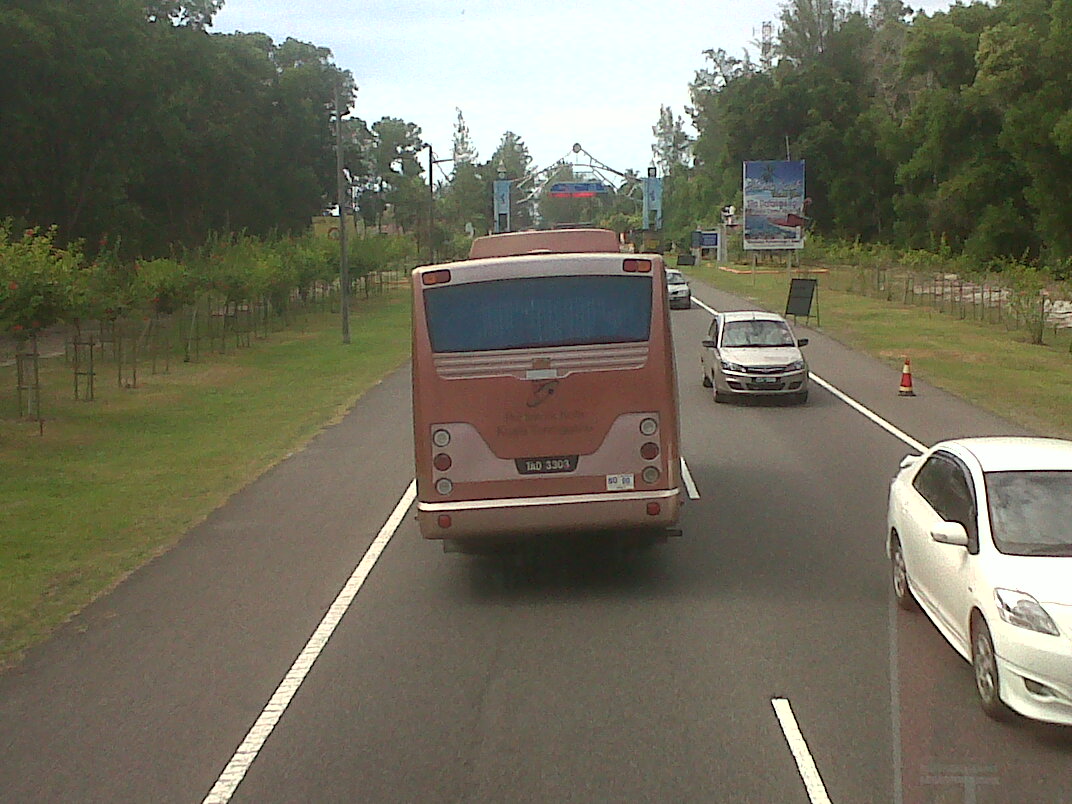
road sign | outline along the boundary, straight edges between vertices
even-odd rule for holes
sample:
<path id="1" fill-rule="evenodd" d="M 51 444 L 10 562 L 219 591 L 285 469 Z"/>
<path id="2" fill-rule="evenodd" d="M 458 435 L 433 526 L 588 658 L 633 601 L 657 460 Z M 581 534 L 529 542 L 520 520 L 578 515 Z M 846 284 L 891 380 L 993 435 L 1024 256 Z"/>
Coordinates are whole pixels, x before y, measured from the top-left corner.
<path id="1" fill-rule="evenodd" d="M 550 192 L 551 197 L 558 198 L 585 198 L 607 193 L 608 189 L 607 185 L 601 182 L 559 182 L 551 185 Z"/>
<path id="2" fill-rule="evenodd" d="M 692 233 L 692 248 L 718 248 L 719 244 L 719 232 L 714 230 L 710 231 L 703 231 L 697 230 Z"/>

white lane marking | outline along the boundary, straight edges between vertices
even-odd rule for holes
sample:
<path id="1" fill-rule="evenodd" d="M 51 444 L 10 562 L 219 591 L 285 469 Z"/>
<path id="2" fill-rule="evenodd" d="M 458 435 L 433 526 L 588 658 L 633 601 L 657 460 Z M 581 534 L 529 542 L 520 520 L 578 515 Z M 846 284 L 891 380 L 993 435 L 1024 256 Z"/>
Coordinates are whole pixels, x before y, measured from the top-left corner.
<path id="1" fill-rule="evenodd" d="M 853 399 L 814 373 L 810 373 L 810 379 L 832 393 L 853 408 L 893 435 L 921 453 L 927 450 L 925 446 Z"/>
<path id="2" fill-rule="evenodd" d="M 202 804 L 227 804 L 291 701 L 389 542 L 415 498 L 417 483 L 413 479 L 374 540 L 269 701 L 204 800 Z"/>
<path id="3" fill-rule="evenodd" d="M 717 311 L 712 308 L 696 297 L 692 297 L 692 301 L 699 306 L 708 312 L 712 315 L 715 315 Z"/>
<path id="4" fill-rule="evenodd" d="M 856 410 L 893 435 L 921 453 L 926 450 L 926 446 L 905 433 L 841 391 L 814 373 L 809 373 L 810 379 L 836 396 L 848 405 Z M 716 311 L 698 299 L 693 296 L 693 301 L 714 316 Z"/>
<path id="5" fill-rule="evenodd" d="M 690 499 L 699 499 L 700 495 L 692 476 L 683 456 L 680 459 L 682 475 L 688 494 Z"/>
<path id="6" fill-rule="evenodd" d="M 795 717 L 788 699 L 774 697 L 771 701 L 780 725 L 795 760 L 810 800 L 814 804 L 830 804 L 830 799 Z"/>

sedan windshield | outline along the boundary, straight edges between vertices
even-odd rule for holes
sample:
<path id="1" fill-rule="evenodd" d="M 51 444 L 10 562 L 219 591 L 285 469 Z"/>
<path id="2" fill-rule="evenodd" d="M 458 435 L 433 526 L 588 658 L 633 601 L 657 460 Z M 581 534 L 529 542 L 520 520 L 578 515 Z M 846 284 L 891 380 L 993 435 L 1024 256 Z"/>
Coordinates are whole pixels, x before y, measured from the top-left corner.
<path id="1" fill-rule="evenodd" d="M 668 284 L 685 284 L 687 281 L 683 274 L 677 271 L 668 270 L 666 274 Z"/>
<path id="2" fill-rule="evenodd" d="M 748 321 L 730 321 L 725 324 L 722 340 L 722 346 L 734 348 L 741 347 L 767 347 L 794 346 L 795 343 L 787 325 L 783 322 L 772 320 L 750 320 Z"/>
<path id="3" fill-rule="evenodd" d="M 1015 555 L 1072 556 L 1072 471 L 1018 471 L 985 473 L 985 481 L 989 503 L 991 524 L 995 545 L 1000 552 Z"/>

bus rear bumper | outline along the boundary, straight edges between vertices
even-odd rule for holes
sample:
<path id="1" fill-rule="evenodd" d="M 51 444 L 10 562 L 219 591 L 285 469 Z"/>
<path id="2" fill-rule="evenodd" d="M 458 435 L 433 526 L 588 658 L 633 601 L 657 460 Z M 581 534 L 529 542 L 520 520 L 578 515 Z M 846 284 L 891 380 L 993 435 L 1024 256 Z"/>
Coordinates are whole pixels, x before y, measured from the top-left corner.
<path id="1" fill-rule="evenodd" d="M 494 541 L 559 533 L 633 531 L 663 532 L 667 535 L 681 535 L 673 527 L 680 517 L 680 489 L 650 491 L 450 502 L 439 503 L 417 502 L 417 517 L 421 534 L 427 539 Z"/>

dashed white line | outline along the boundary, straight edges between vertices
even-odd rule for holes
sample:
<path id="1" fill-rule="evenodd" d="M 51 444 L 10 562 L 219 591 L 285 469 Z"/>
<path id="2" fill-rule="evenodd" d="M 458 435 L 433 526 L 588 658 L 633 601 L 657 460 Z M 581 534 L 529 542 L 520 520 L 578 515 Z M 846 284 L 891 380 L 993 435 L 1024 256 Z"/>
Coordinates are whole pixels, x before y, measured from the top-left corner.
<path id="1" fill-rule="evenodd" d="M 700 495 L 692 476 L 683 456 L 680 460 L 682 475 L 683 480 L 690 499 L 699 499 Z"/>
<path id="2" fill-rule="evenodd" d="M 814 373 L 810 373 L 810 379 L 832 393 L 844 402 L 871 420 L 876 424 L 918 451 L 922 453 L 926 450 L 925 446 L 850 397 Z"/>
<path id="3" fill-rule="evenodd" d="M 204 800 L 202 804 L 227 804 L 296 693 L 389 542 L 415 498 L 417 483 L 413 479 L 387 520 L 293 664 Z"/>
<path id="4" fill-rule="evenodd" d="M 715 315 L 717 311 L 715 310 L 699 299 L 695 297 L 692 297 L 692 302 L 708 312 L 712 315 Z"/>
<path id="5" fill-rule="evenodd" d="M 789 700 L 784 698 L 773 698 L 771 702 L 785 737 L 795 760 L 810 800 L 814 804 L 830 804 L 830 799 L 823 782 L 794 715 Z"/>

